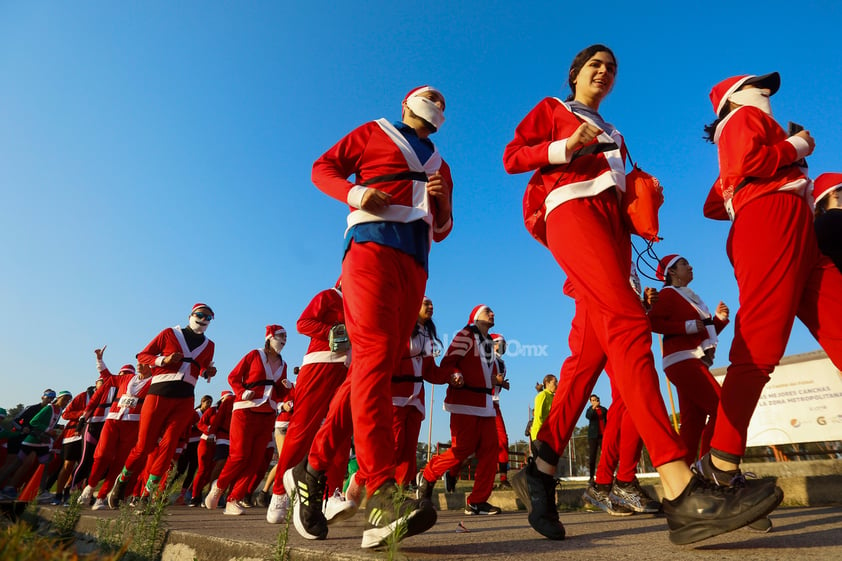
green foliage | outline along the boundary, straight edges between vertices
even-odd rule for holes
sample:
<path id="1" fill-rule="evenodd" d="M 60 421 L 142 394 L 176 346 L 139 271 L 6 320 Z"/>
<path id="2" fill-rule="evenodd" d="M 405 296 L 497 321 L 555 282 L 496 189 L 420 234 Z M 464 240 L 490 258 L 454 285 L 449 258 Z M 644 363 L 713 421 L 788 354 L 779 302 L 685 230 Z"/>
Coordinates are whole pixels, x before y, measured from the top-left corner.
<path id="1" fill-rule="evenodd" d="M 65 543 L 38 534 L 35 529 L 22 521 L 15 524 L 4 525 L 0 530 L 0 558 L 4 561 L 118 561 L 119 554 L 110 554 L 94 553 L 86 555 L 79 555 Z"/>

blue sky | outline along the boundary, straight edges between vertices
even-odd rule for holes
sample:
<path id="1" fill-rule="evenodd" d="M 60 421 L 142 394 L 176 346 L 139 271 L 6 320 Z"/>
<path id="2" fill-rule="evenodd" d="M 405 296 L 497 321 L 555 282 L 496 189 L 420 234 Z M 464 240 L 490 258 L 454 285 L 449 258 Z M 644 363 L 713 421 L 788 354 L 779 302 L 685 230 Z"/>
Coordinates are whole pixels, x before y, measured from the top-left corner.
<path id="1" fill-rule="evenodd" d="M 574 54 L 592 42 L 610 45 L 620 62 L 617 83 L 600 112 L 623 132 L 633 157 L 666 186 L 659 254 L 682 252 L 695 267 L 694 289 L 712 306 L 721 298 L 737 311 L 737 290 L 724 249 L 729 224 L 703 219 L 700 207 L 717 172 L 715 148 L 701 140 L 702 126 L 714 119 L 707 93 L 716 82 L 735 74 L 781 72 L 783 86 L 772 102 L 777 120 L 803 123 L 815 136 L 818 148 L 809 160 L 812 174 L 842 170 L 838 67 L 840 7 L 834 3 L 763 2 L 753 6 L 715 2 L 693 5 L 482 1 L 425 3 L 7 2 L 0 4 L 0 247 L 3 266 L 0 278 L 0 407 L 35 402 L 45 386 L 79 392 L 96 378 L 93 349 L 107 343 L 106 362 L 114 368 L 130 360 L 163 327 L 185 323 L 193 302 L 209 302 L 218 316 L 207 333 L 216 343 L 220 376 L 210 384 L 200 381 L 196 393 L 220 394 L 228 372 L 247 351 L 262 344 L 264 325 L 277 322 L 290 329 L 314 293 L 333 284 L 339 272 L 346 207 L 318 191 L 309 180 L 312 162 L 351 128 L 377 117 L 399 118 L 400 101 L 409 89 L 429 82 L 447 96 L 446 123 L 433 138 L 453 169 L 455 227 L 449 239 L 433 248 L 429 289 L 440 334 L 451 335 L 463 327 L 473 306 L 489 304 L 514 351 L 507 361 L 512 390 L 502 401 L 511 439 L 521 436 L 537 380 L 558 369 L 568 351 L 566 341 L 574 306 L 560 291 L 565 275 L 522 226 L 520 202 L 528 176 L 507 176 L 501 165 L 501 154 L 521 118 L 544 96 L 567 96 L 566 71 Z M 819 348 L 801 324 L 795 325 L 788 355 Z M 438 390 L 434 406 L 434 441 L 450 438 Z M 308 340 L 293 333 L 283 355 L 292 366 L 302 358 Z M 726 366 L 732 327 L 724 331 L 715 366 Z M 607 405 L 611 393 L 604 377 L 596 388 Z"/>

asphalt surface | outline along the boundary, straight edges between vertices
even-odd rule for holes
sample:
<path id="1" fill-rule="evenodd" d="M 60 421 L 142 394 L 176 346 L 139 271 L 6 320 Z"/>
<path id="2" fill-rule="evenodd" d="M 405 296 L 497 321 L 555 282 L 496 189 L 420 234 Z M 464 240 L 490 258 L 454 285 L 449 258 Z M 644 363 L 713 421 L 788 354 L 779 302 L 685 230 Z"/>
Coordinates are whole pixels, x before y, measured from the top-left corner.
<path id="1" fill-rule="evenodd" d="M 453 510 L 440 511 L 437 523 L 430 531 L 403 540 L 395 559 L 415 561 L 434 560 L 554 560 L 563 559 L 612 561 L 623 560 L 794 560 L 842 560 L 842 506 L 799 508 L 778 508 L 771 516 L 774 527 L 768 535 L 742 529 L 688 546 L 676 546 L 670 543 L 665 519 L 652 515 L 613 517 L 601 512 L 574 511 L 561 513 L 568 537 L 562 541 L 550 541 L 535 533 L 528 524 L 525 510 L 493 516 L 471 516 Z M 265 510 L 254 508 L 237 517 L 223 515 L 222 511 L 183 507 L 169 507 L 165 518 L 169 529 L 163 561 L 213 561 L 273 559 L 282 526 L 265 523 Z M 353 519 L 331 526 L 327 541 L 310 541 L 302 538 L 290 526 L 288 542 L 290 561 L 324 559 L 335 561 L 388 559 L 388 552 L 361 550 L 360 544 L 365 518 L 361 511 Z M 114 511 L 86 512 L 76 529 L 95 534 L 97 518 L 117 516 Z M 46 517 L 57 507 L 44 507 Z M 460 530 L 460 522 L 468 531 Z"/>

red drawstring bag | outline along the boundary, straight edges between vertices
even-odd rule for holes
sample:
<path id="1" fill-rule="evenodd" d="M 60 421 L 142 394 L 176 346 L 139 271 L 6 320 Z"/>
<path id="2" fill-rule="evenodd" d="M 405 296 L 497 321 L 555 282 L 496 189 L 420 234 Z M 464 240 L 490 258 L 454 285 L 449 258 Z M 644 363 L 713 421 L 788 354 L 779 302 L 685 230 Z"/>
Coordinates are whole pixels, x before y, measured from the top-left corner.
<path id="1" fill-rule="evenodd" d="M 525 191 L 523 201 L 523 214 L 525 227 L 534 238 L 546 247 L 547 246 L 546 229 L 546 213 L 545 200 L 548 194 L 543 181 L 543 177 L 540 170 L 534 173 L 530 179 Z"/>
<path id="2" fill-rule="evenodd" d="M 658 211 L 664 200 L 663 190 L 658 179 L 642 170 L 634 163 L 632 171 L 626 175 L 626 189 L 622 199 L 622 210 L 624 219 L 630 231 L 649 242 L 655 242 L 659 241 L 658 235 L 659 227 Z"/>

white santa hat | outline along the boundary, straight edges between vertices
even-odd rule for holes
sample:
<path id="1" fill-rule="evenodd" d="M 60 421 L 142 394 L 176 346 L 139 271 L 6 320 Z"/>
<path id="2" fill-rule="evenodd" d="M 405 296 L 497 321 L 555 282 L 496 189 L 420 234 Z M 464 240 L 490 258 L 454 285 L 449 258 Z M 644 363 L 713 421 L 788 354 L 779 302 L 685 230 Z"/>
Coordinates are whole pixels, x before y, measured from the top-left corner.
<path id="1" fill-rule="evenodd" d="M 814 182 L 813 191 L 814 202 L 817 204 L 824 198 L 834 191 L 842 186 L 842 174 L 838 173 L 824 173 L 819 175 Z"/>
<path id="2" fill-rule="evenodd" d="M 770 89 L 770 95 L 776 94 L 780 86 L 780 75 L 776 71 L 768 74 L 759 76 L 753 75 L 749 75 L 733 76 L 722 81 L 713 87 L 709 95 L 715 111 L 718 117 L 722 117 L 727 102 L 732 94 L 739 90 L 744 85 L 749 84 L 753 84 L 761 88 Z"/>
<path id="3" fill-rule="evenodd" d="M 469 319 L 469 324 L 474 324 L 478 316 L 483 310 L 490 309 L 487 305 L 482 304 L 475 307 L 472 309 Z"/>
<path id="4" fill-rule="evenodd" d="M 271 338 L 281 334 L 286 334 L 287 332 L 284 327 L 276 324 L 266 325 L 265 340 L 267 341 Z"/>
<path id="5" fill-rule="evenodd" d="M 209 313 L 213 316 L 214 314 L 213 310 L 207 304 L 203 303 L 195 303 L 191 311 L 191 314 L 196 312 L 201 309 L 207 309 Z"/>
<path id="6" fill-rule="evenodd" d="M 658 265 L 656 273 L 657 278 L 662 281 L 665 281 L 667 276 L 667 271 L 676 264 L 678 260 L 679 260 L 683 257 L 678 254 L 670 254 L 661 259 Z"/>

